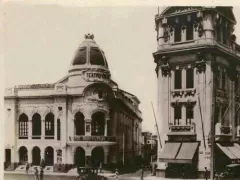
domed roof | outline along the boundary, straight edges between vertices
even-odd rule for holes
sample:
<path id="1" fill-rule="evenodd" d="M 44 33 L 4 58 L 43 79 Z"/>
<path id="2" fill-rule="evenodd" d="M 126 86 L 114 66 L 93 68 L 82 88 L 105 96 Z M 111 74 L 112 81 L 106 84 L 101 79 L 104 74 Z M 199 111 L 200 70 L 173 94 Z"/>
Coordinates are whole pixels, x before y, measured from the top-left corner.
<path id="1" fill-rule="evenodd" d="M 82 65 L 94 65 L 103 66 L 107 68 L 108 68 L 108 66 L 104 53 L 99 47 L 94 40 L 94 35 L 92 34 L 86 34 L 85 37 L 85 39 L 80 45 L 71 63 L 71 66 Z"/>

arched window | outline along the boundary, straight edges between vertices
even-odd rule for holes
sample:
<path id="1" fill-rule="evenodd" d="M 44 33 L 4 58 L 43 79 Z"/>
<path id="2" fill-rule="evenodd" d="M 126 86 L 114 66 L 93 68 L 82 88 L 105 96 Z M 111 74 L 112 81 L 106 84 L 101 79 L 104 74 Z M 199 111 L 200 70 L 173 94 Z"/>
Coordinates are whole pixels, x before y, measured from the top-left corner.
<path id="1" fill-rule="evenodd" d="M 103 165 L 104 161 L 104 152 L 102 147 L 96 147 L 92 150 L 91 155 L 91 162 L 93 166 L 95 166 L 99 167 L 100 163 L 102 163 Z"/>
<path id="2" fill-rule="evenodd" d="M 35 113 L 32 118 L 32 139 L 40 139 L 41 137 L 41 116 L 37 113 Z"/>
<path id="3" fill-rule="evenodd" d="M 28 118 L 26 114 L 21 114 L 19 118 L 19 139 L 27 139 L 28 137 Z"/>
<path id="4" fill-rule="evenodd" d="M 95 65 L 99 65 L 104 66 L 105 64 L 103 55 L 100 49 L 95 47 L 91 47 L 90 52 L 90 64 Z"/>
<path id="5" fill-rule="evenodd" d="M 75 126 L 75 134 L 78 135 L 85 135 L 85 125 L 84 116 L 81 112 L 77 112 L 75 115 L 75 120 L 74 118 Z"/>
<path id="6" fill-rule="evenodd" d="M 23 147 L 20 147 L 19 152 L 19 160 L 20 164 L 24 165 L 24 163 L 25 165 L 28 160 L 28 151 L 26 147 L 25 146 L 21 146 Z"/>
<path id="7" fill-rule="evenodd" d="M 53 163 L 54 159 L 54 151 L 52 147 L 48 146 L 45 151 L 45 160 L 46 166 L 51 166 L 55 163 Z"/>
<path id="8" fill-rule="evenodd" d="M 83 148 L 79 147 L 77 147 L 74 155 L 74 161 L 76 166 L 79 167 L 84 167 L 85 165 L 85 152 Z"/>
<path id="9" fill-rule="evenodd" d="M 45 120 L 45 139 L 54 139 L 54 115 L 51 113 L 50 113 L 46 115 Z"/>
<path id="10" fill-rule="evenodd" d="M 36 146 L 35 146 L 32 151 L 32 165 L 38 165 L 39 167 L 41 158 L 40 152 L 40 148 Z"/>
<path id="11" fill-rule="evenodd" d="M 92 135 L 102 136 L 104 135 L 104 131 L 105 119 L 104 113 L 100 112 L 97 112 L 93 114 L 92 117 L 91 128 L 92 126 Z"/>

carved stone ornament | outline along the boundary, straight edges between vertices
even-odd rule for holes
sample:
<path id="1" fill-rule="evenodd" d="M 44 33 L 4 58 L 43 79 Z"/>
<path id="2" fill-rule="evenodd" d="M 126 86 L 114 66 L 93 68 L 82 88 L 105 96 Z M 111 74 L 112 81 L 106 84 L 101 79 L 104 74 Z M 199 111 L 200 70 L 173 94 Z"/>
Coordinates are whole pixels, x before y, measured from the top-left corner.
<path id="1" fill-rule="evenodd" d="M 200 53 L 197 53 L 197 59 L 195 63 L 195 67 L 196 67 L 198 73 L 200 73 L 205 72 L 206 68 L 206 62 L 204 57 L 202 53 L 198 52 Z"/>
<path id="2" fill-rule="evenodd" d="M 227 98 L 227 94 L 226 90 L 221 89 L 217 89 L 216 92 L 217 97 Z"/>
<path id="3" fill-rule="evenodd" d="M 187 107 L 194 107 L 196 103 L 195 101 L 191 101 L 190 99 L 188 100 L 186 100 L 188 101 L 183 104 Z"/>
<path id="4" fill-rule="evenodd" d="M 58 92 L 64 92 L 65 90 L 65 85 L 63 84 L 58 84 L 55 86 L 55 90 Z"/>
<path id="5" fill-rule="evenodd" d="M 194 27 L 195 31 L 196 31 L 198 32 L 198 36 L 201 37 L 202 37 L 203 33 L 204 32 L 202 23 L 199 21 L 197 22 L 196 20 L 194 23 Z"/>
<path id="6" fill-rule="evenodd" d="M 100 69 L 87 69 L 82 72 L 83 75 L 83 79 L 88 82 L 103 82 L 101 81 L 108 82 L 110 79 L 110 72 L 108 70 Z"/>
<path id="7" fill-rule="evenodd" d="M 237 77 L 237 73 L 236 68 L 237 67 L 231 66 L 227 71 L 228 76 L 231 81 L 235 81 Z"/>
<path id="8" fill-rule="evenodd" d="M 173 98 L 174 97 L 182 97 L 184 95 L 184 91 L 182 90 L 176 90 L 172 91 Z"/>
<path id="9" fill-rule="evenodd" d="M 164 28 L 163 36 L 164 42 L 167 42 L 169 39 L 169 32 L 167 28 Z"/>
<path id="10" fill-rule="evenodd" d="M 101 89 L 98 89 L 94 91 L 91 96 L 88 97 L 88 101 L 98 101 L 96 102 L 101 101 L 99 102 L 104 101 L 105 101 L 107 97 L 107 92 L 106 91 Z"/>
<path id="11" fill-rule="evenodd" d="M 175 102 L 171 102 L 171 106 L 173 107 L 177 107 L 182 106 L 182 102 L 179 102 L 177 99 Z"/>
<path id="12" fill-rule="evenodd" d="M 162 58 L 163 62 L 164 63 L 160 66 L 162 71 L 162 76 L 166 76 L 170 75 L 171 70 L 170 66 L 168 62 L 168 60 L 166 56 L 163 56 Z"/>
<path id="13" fill-rule="evenodd" d="M 196 89 L 186 89 L 184 93 L 185 96 L 194 96 L 196 93 Z"/>

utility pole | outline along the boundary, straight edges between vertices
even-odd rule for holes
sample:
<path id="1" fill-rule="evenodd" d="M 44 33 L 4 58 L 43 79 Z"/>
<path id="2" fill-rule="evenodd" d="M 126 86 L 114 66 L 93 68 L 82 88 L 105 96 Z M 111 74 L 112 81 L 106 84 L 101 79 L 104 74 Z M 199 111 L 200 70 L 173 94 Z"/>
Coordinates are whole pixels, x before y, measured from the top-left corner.
<path id="1" fill-rule="evenodd" d="M 123 132 L 123 156 L 122 154 L 123 158 L 122 156 L 123 163 L 123 167 L 124 166 L 124 162 L 125 148 L 125 134 Z"/>
<path id="2" fill-rule="evenodd" d="M 215 112 L 216 96 L 216 83 L 217 79 L 216 72 L 216 67 L 217 69 L 215 62 L 215 58 L 212 63 L 213 80 L 212 91 L 212 111 L 211 128 L 210 126 L 211 130 L 211 152 L 210 167 L 211 165 L 210 174 L 210 179 L 213 180 L 214 180 L 214 176 L 215 158 L 214 150 L 215 144 L 215 120 L 216 122 L 215 116 Z"/>
<path id="3" fill-rule="evenodd" d="M 151 154 L 151 164 L 152 162 L 152 140 L 153 142 L 152 137 L 152 133 L 151 135 L 151 152 L 150 150 Z"/>

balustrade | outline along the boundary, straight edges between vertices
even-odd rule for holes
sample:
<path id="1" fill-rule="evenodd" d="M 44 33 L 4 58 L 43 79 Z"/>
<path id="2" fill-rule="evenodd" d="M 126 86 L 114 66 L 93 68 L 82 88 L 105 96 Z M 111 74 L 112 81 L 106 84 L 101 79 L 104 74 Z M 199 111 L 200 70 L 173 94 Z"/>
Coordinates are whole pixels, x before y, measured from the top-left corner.
<path id="1" fill-rule="evenodd" d="M 69 141 L 107 141 L 114 142 L 116 141 L 116 137 L 110 136 L 69 136 Z"/>

